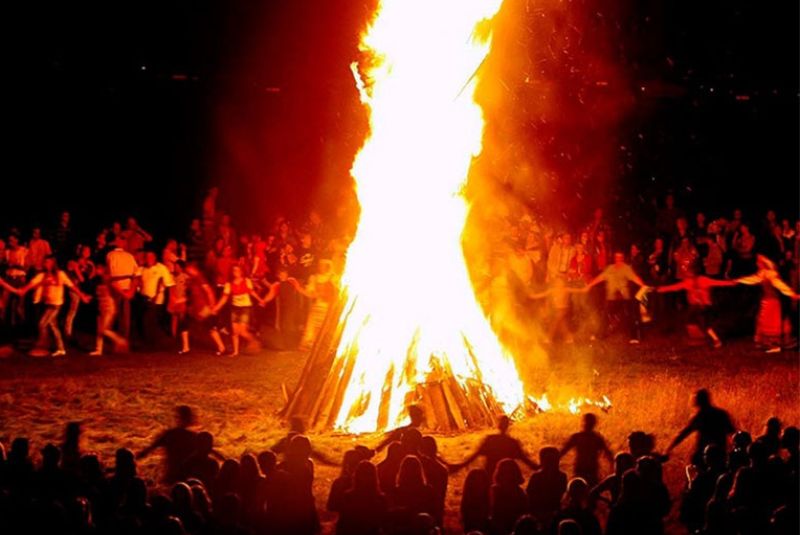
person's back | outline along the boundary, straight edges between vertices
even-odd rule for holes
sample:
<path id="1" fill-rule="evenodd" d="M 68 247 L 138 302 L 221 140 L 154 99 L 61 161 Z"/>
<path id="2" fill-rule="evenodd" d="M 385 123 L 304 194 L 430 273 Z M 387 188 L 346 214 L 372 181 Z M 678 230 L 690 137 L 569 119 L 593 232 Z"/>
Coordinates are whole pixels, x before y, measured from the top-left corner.
<path id="1" fill-rule="evenodd" d="M 601 535 L 601 528 L 599 522 L 591 510 L 588 504 L 589 496 L 589 487 L 585 480 L 578 478 L 573 478 L 568 485 L 567 494 L 567 503 L 558 513 L 553 521 L 553 529 L 557 528 L 562 521 L 567 520 L 574 520 L 581 528 L 581 533 L 585 535 Z"/>
<path id="2" fill-rule="evenodd" d="M 697 410 L 689 422 L 673 440 L 667 450 L 667 455 L 693 432 L 697 432 L 696 446 L 691 460 L 694 465 L 703 466 L 703 452 L 708 445 L 714 444 L 727 451 L 727 437 L 735 431 L 733 424 L 729 415 L 725 410 L 712 405 L 710 393 L 703 388 L 695 393 L 693 402 Z"/>
<path id="3" fill-rule="evenodd" d="M 421 442 L 421 453 L 420 457 L 426 481 L 430 484 L 436 497 L 436 510 L 434 516 L 441 525 L 443 519 L 448 482 L 449 472 L 446 466 L 437 460 L 438 449 L 434 438 L 429 436 L 424 436 Z"/>
<path id="4" fill-rule="evenodd" d="M 724 448 L 726 446 L 727 436 L 734 430 L 729 415 L 725 410 L 713 406 L 709 406 L 698 411 L 696 416 L 697 420 L 698 439 L 697 450 L 703 451 L 707 445 L 714 444 Z"/>
<path id="5" fill-rule="evenodd" d="M 389 494 L 393 492 L 397 476 L 403 457 L 403 446 L 398 442 L 394 442 L 388 445 L 386 458 L 378 464 L 378 474 L 381 491 L 385 494 Z"/>
<path id="6" fill-rule="evenodd" d="M 490 512 L 491 532 L 499 534 L 510 533 L 519 518 L 527 512 L 528 504 L 527 496 L 520 486 L 523 481 L 519 467 L 513 459 L 504 459 L 499 463 L 494 476 L 494 483 L 491 488 L 490 499 Z"/>
<path id="7" fill-rule="evenodd" d="M 557 449 L 552 447 L 544 447 L 540 452 L 540 463 L 542 467 L 531 475 L 527 488 L 528 503 L 530 513 L 544 525 L 548 525 L 559 508 L 562 498 L 567 486 L 567 475 L 559 469 L 559 453 Z"/>
<path id="8" fill-rule="evenodd" d="M 353 488 L 344 493 L 342 500 L 340 514 L 336 527 L 336 535 L 378 535 L 385 521 L 387 506 L 387 500 L 379 489 L 376 468 L 367 461 L 361 461 L 355 471 L 353 478 Z"/>
<path id="9" fill-rule="evenodd" d="M 138 458 L 142 458 L 154 450 L 160 448 L 164 448 L 165 458 L 165 465 L 164 482 L 173 483 L 183 479 L 183 470 L 186 462 L 195 450 L 197 433 L 188 428 L 194 424 L 194 414 L 189 406 L 178 406 L 176 410 L 177 425 L 173 428 L 168 429 L 159 435 L 146 449 L 139 453 Z"/>
<path id="10" fill-rule="evenodd" d="M 596 415 L 588 413 L 583 416 L 583 429 L 579 432 L 572 435 L 564 446 L 561 451 L 562 456 L 572 449 L 575 449 L 574 476 L 583 478 L 591 486 L 596 485 L 599 479 L 599 457 L 604 452 L 612 463 L 610 451 L 604 438 L 594 430 L 596 423 Z"/>
<path id="11" fill-rule="evenodd" d="M 489 529 L 490 506 L 490 491 L 491 483 L 488 473 L 482 469 L 474 469 L 469 472 L 465 480 L 460 507 L 462 526 L 466 534 L 472 531 L 478 531 L 485 532 Z"/>

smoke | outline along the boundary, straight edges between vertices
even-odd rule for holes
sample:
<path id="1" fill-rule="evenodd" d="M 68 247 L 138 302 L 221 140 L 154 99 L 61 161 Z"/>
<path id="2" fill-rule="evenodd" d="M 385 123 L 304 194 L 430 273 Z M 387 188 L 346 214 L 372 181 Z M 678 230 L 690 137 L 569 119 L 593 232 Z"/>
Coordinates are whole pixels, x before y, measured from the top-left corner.
<path id="1" fill-rule="evenodd" d="M 527 298 L 528 289 L 541 279 L 541 263 L 529 274 L 526 262 L 514 262 L 522 254 L 545 255 L 556 231 L 576 231 L 589 221 L 593 209 L 608 203 L 610 186 L 618 173 L 618 132 L 634 101 L 623 67 L 619 22 L 625 19 L 617 4 L 590 0 L 507 0 L 492 25 L 492 51 L 480 71 L 476 98 L 484 110 L 486 123 L 482 155 L 474 162 L 466 193 L 472 207 L 463 238 L 476 289 L 504 343 L 516 354 L 537 355 L 544 359 L 542 323 L 543 307 Z"/>

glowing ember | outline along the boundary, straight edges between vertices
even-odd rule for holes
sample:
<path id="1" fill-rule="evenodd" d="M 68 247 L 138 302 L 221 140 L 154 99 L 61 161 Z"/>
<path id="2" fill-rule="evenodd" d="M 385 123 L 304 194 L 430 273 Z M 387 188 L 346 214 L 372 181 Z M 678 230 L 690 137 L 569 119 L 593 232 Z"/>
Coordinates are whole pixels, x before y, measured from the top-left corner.
<path id="1" fill-rule="evenodd" d="M 358 230 L 349 250 L 342 282 L 348 299 L 341 318 L 342 334 L 336 358 L 348 362 L 339 369 L 351 370 L 335 426 L 351 432 L 371 431 L 404 423 L 406 405 L 420 396 L 421 384 L 452 379 L 469 395 L 469 383 L 480 385 L 480 392 L 509 414 L 524 403 L 523 387 L 511 356 L 505 352 L 475 299 L 460 241 L 469 206 L 461 194 L 473 157 L 480 153 L 484 118 L 473 97 L 478 70 L 490 47 L 475 35 L 476 25 L 494 16 L 503 0 L 382 0 L 361 45 L 372 61 L 361 79 L 356 75 L 363 102 L 369 108 L 371 133 L 355 160 L 352 171 L 361 208 Z"/>

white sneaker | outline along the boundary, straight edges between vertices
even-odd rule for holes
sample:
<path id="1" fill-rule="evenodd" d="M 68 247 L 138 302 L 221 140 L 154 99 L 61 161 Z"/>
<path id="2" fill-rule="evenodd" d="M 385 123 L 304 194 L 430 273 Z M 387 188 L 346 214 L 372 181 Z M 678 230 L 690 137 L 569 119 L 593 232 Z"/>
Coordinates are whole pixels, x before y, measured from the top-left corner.
<path id="1" fill-rule="evenodd" d="M 66 356 L 66 351 L 62 349 L 58 350 L 57 350 L 52 353 L 51 352 L 51 357 L 61 357 Z"/>
<path id="2" fill-rule="evenodd" d="M 781 348 L 780 346 L 773 346 L 775 347 L 771 347 L 766 350 L 765 353 L 770 354 L 780 353 L 782 349 Z"/>
<path id="3" fill-rule="evenodd" d="M 637 345 L 641 343 L 640 340 L 633 338 L 629 340 L 629 344 L 633 345 Z"/>
<path id="4" fill-rule="evenodd" d="M 90 351 L 89 356 L 98 357 L 103 356 L 103 355 L 102 351 L 96 350 L 95 350 L 91 352 Z"/>

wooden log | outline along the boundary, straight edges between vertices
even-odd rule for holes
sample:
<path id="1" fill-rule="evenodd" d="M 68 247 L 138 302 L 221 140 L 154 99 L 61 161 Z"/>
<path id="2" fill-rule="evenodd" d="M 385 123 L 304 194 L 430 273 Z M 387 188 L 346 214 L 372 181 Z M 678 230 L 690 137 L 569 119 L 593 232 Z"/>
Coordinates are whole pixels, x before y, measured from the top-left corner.
<path id="1" fill-rule="evenodd" d="M 452 375 L 441 382 L 441 385 L 454 428 L 459 431 L 463 431 L 466 430 L 466 422 L 458 402 L 455 391 L 460 390 L 460 387 Z"/>

